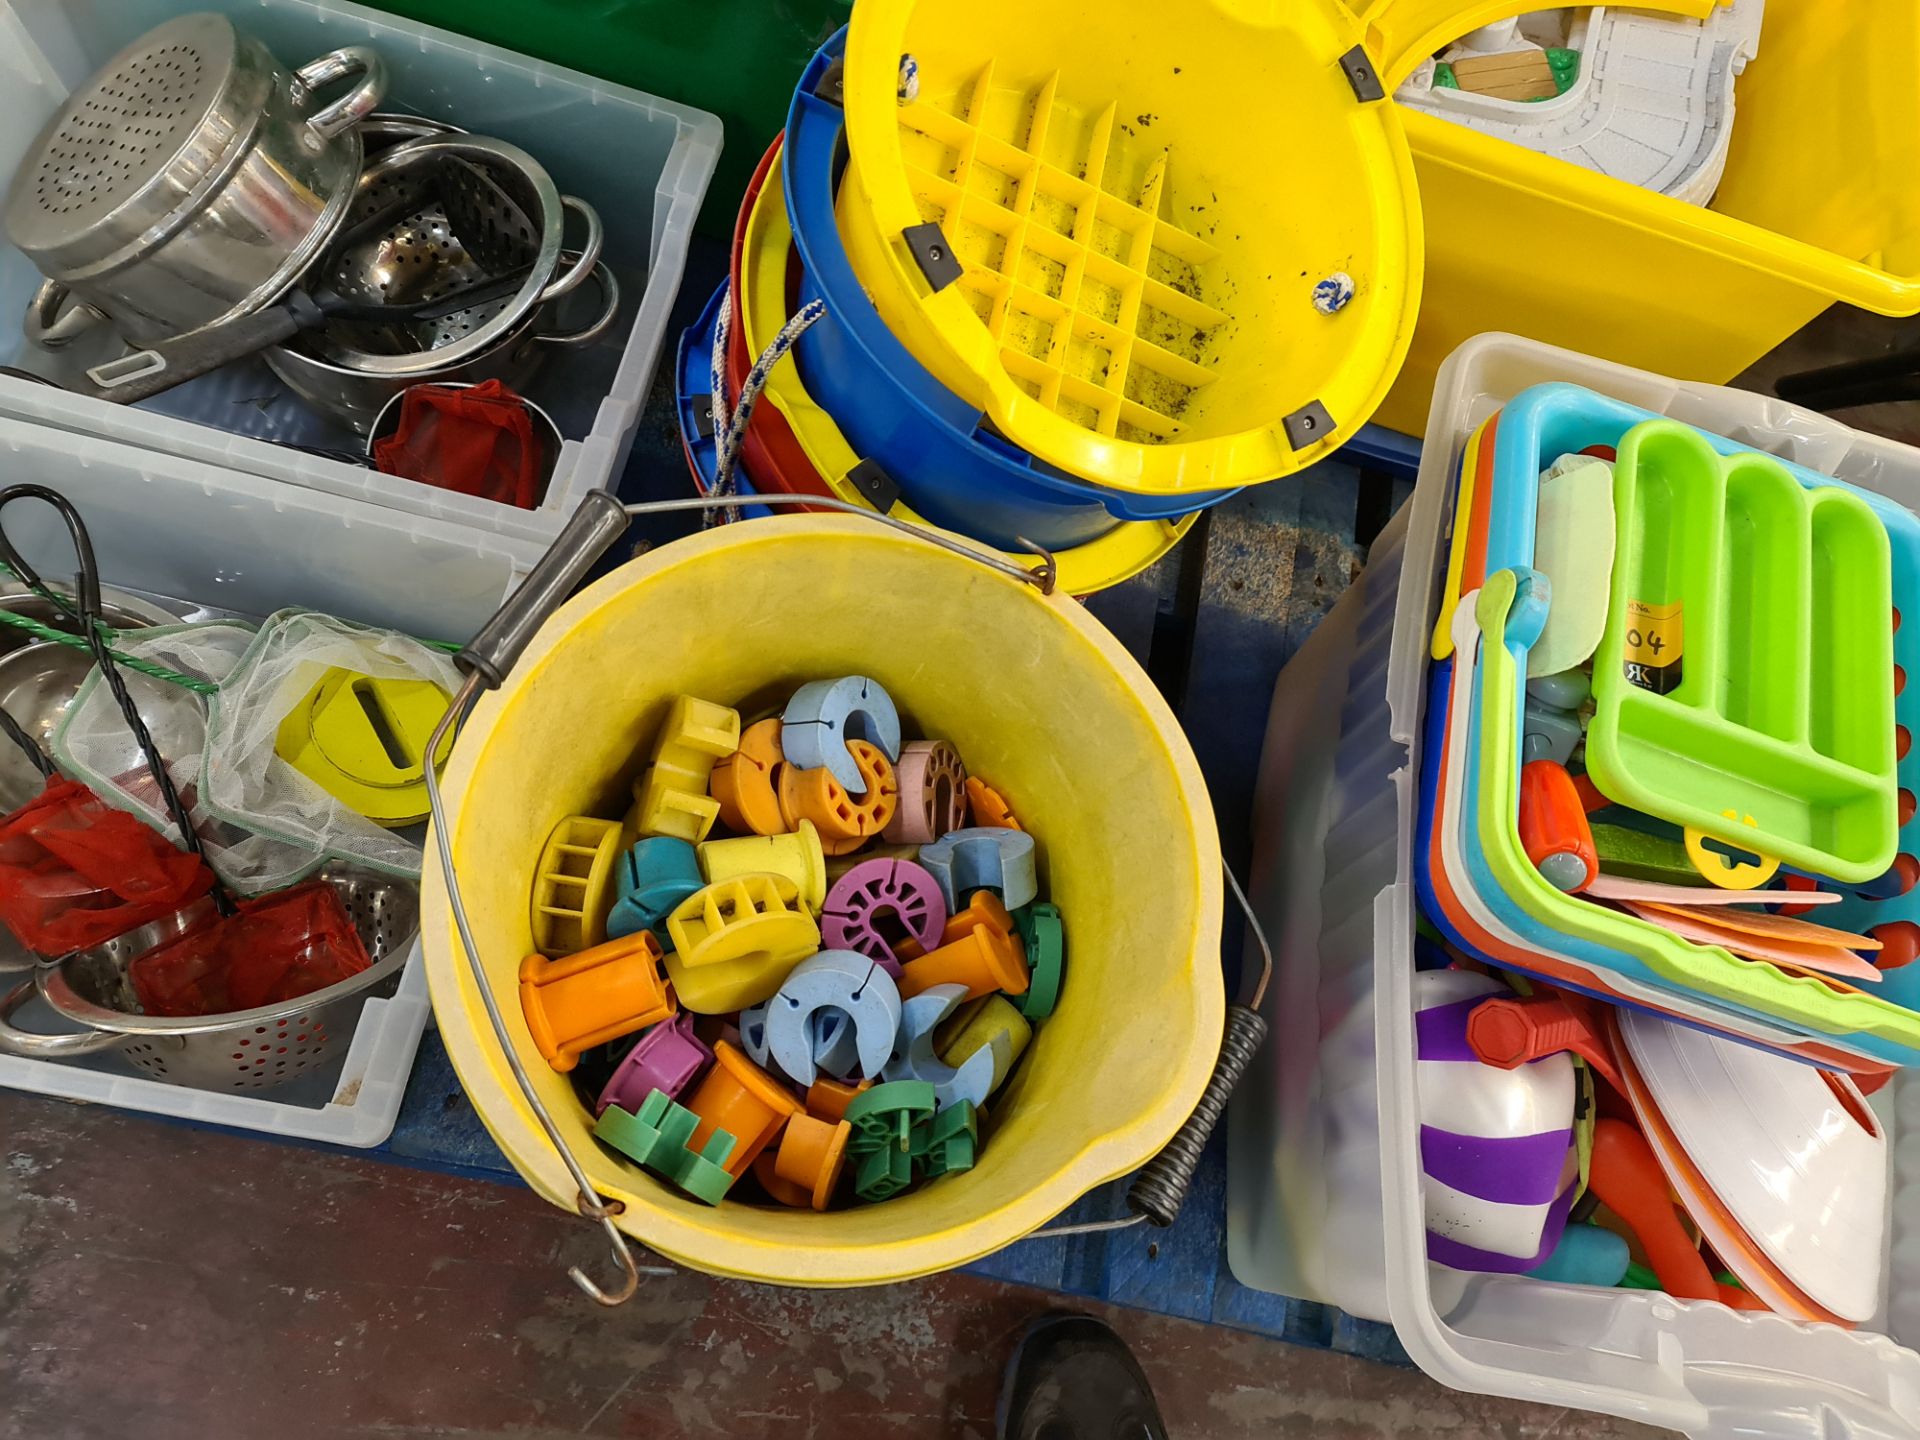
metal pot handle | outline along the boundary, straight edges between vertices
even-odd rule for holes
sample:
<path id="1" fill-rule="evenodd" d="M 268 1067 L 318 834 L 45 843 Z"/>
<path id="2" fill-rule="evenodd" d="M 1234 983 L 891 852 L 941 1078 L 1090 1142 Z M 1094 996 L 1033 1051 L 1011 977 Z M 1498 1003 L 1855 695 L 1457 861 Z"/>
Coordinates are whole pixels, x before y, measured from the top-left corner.
<path id="1" fill-rule="evenodd" d="M 0 1053 L 31 1059 L 52 1059 L 75 1058 L 121 1047 L 134 1037 L 116 1032 L 98 1031 L 51 1035 L 45 1035 L 19 1030 L 10 1023 L 13 1015 L 36 991 L 35 981 L 30 978 L 15 986 L 0 1002 Z"/>
<path id="2" fill-rule="evenodd" d="M 615 318 L 620 304 L 621 294 L 617 280 L 610 268 L 601 262 L 585 268 L 591 270 L 595 283 L 604 296 L 604 304 L 599 314 L 584 327 L 574 331 L 538 332 L 534 338 L 542 343 L 560 346 L 576 346 L 590 343 L 606 331 Z"/>
<path id="3" fill-rule="evenodd" d="M 586 238 L 578 253 L 579 257 L 572 267 L 554 278 L 539 295 L 537 303 L 546 303 L 569 293 L 581 283 L 597 264 L 603 244 L 603 226 L 597 210 L 585 201 L 573 196 L 561 196 L 561 204 L 564 209 L 572 209 L 583 217 L 586 225 Z"/>
<path id="4" fill-rule="evenodd" d="M 59 348 L 105 320 L 105 314 L 89 304 L 77 303 L 62 314 L 61 310 L 72 297 L 66 285 L 45 279 L 36 290 L 28 305 L 23 325 L 24 334 L 29 343 L 46 348 Z"/>
<path id="5" fill-rule="evenodd" d="M 351 46 L 338 49 L 307 63 L 294 73 L 296 105 L 304 105 L 311 92 L 354 74 L 363 77 L 350 93 L 308 117 L 305 124 L 319 141 L 329 141 L 376 110 L 385 93 L 387 80 L 385 64 L 377 52 L 367 47 Z"/>

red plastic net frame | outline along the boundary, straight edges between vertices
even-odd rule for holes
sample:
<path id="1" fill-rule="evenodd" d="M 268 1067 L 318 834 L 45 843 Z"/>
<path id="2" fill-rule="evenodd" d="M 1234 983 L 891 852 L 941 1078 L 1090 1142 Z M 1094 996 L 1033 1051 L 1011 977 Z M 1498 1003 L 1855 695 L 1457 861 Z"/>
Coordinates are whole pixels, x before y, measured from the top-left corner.
<path id="1" fill-rule="evenodd" d="M 0 920 L 24 946 L 42 955 L 55 956 L 92 947 L 176 911 L 211 890 L 215 878 L 198 857 L 181 850 L 133 816 L 108 805 L 79 783 L 56 775 L 39 797 L 0 821 Z"/>

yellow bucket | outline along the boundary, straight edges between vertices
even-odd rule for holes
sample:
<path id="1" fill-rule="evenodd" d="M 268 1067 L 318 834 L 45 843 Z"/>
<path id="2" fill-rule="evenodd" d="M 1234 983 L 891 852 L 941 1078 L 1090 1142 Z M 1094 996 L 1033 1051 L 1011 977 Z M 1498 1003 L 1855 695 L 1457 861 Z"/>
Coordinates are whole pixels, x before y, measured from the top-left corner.
<path id="1" fill-rule="evenodd" d="M 1139 1167 L 1173 1135 L 1201 1097 L 1219 1051 L 1226 1007 L 1218 952 L 1223 890 L 1215 825 L 1199 767 L 1175 719 L 1136 662 L 1076 602 L 854 516 L 807 514 L 721 527 L 630 562 L 572 599 L 544 625 L 503 686 L 477 706 L 444 775 L 451 844 L 483 966 L 503 1004 L 518 1057 L 599 1193 L 626 1206 L 615 1223 L 651 1249 L 709 1273 L 794 1285 L 854 1285 L 900 1280 L 968 1263 L 1036 1229 L 1089 1189 Z M 565 814 L 619 815 L 648 742 L 675 694 L 688 693 L 753 712 L 777 704 L 804 680 L 850 672 L 875 676 L 897 701 L 908 732 L 944 737 L 1012 799 L 1039 846 L 1043 889 L 1064 912 L 1069 950 L 1063 997 L 990 1112 L 977 1167 L 883 1204 L 821 1214 L 730 1201 L 710 1208 L 666 1186 L 593 1140 L 591 1114 L 540 1057 L 515 1005 L 518 963 L 531 947 L 527 897 L 542 839 Z M 427 865 L 422 899 L 425 960 L 438 1025 L 460 1080 L 493 1138 L 534 1190 L 571 1212 L 576 1188 L 516 1086 L 458 943 L 438 867 Z"/>
<path id="2" fill-rule="evenodd" d="M 860 0 L 849 23 L 843 78 L 849 161 L 842 185 L 842 233 L 853 267 L 895 335 L 948 388 L 984 410 L 1005 437 L 1041 460 L 1096 484 L 1146 495 L 1193 494 L 1275 479 L 1325 458 L 1372 416 L 1400 368 L 1419 306 L 1422 245 L 1419 198 L 1398 109 L 1382 95 L 1351 15 L 1337 0 L 972 0 Z M 902 55 L 917 62 L 917 91 L 900 101 Z"/>
<path id="3" fill-rule="evenodd" d="M 785 295 L 793 244 L 782 184 L 782 157 L 776 153 L 750 212 L 743 247 L 739 311 L 749 355 L 761 355 L 790 317 Z M 1055 552 L 1059 587 L 1072 596 L 1087 596 L 1131 578 L 1160 559 L 1195 524 L 1199 511 L 1174 519 L 1123 523 L 1095 540 Z M 791 353 L 771 369 L 761 397 L 784 417 L 803 454 L 840 500 L 868 506 L 871 502 L 849 476 L 861 461 L 830 414 L 808 392 Z M 901 501 L 887 512 L 896 518 L 922 525 L 929 523 Z M 1022 554 L 1008 557 L 1025 564 L 1033 557 Z"/>

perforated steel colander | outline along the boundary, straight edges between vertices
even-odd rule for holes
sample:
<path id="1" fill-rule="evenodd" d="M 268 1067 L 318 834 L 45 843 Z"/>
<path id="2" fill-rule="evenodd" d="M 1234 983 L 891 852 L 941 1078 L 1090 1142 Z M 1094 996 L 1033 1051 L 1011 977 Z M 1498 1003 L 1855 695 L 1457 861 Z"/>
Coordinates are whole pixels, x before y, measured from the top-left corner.
<path id="1" fill-rule="evenodd" d="M 373 964 L 347 980 L 292 1001 L 225 1014 L 188 1018 L 143 1016 L 128 971 L 132 960 L 204 920 L 210 900 L 43 968 L 0 1001 L 0 1052 L 45 1059 L 69 1058 L 116 1049 L 136 1068 L 169 1083 L 214 1090 L 253 1091 L 283 1084 L 327 1062 L 340 1044 L 351 1040 L 359 1007 L 369 995 L 395 982 L 418 933 L 418 890 L 415 883 L 336 864 L 318 874 L 337 891 Z M 79 1034 L 41 1035 L 18 1030 L 9 1021 L 34 991 L 62 1017 L 89 1028 Z"/>
<path id="2" fill-rule="evenodd" d="M 586 278 L 599 254 L 601 238 L 598 215 L 581 201 L 560 196 L 544 169 L 528 153 L 498 140 L 468 136 L 412 142 L 389 150 L 364 171 L 343 231 L 320 263 L 319 274 L 343 298 L 370 304 L 404 305 L 429 301 L 496 278 L 524 271 L 527 278 L 513 294 L 429 319 L 383 323 L 333 322 L 304 342 L 303 349 L 329 362 L 371 374 L 405 374 L 444 369 L 497 343 L 540 304 L 566 293 Z M 586 219 L 588 234 L 581 262 L 560 269 L 563 209 L 574 209 Z"/>

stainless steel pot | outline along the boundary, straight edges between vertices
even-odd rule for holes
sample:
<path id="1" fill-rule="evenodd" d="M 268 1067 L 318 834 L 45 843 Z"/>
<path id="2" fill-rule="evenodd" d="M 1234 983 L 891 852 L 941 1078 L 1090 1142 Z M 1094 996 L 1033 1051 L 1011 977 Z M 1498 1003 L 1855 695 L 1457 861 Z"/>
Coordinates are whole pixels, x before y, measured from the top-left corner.
<path id="1" fill-rule="evenodd" d="M 261 43 L 218 14 L 191 14 L 165 23 L 126 48 L 72 95 L 28 149 L 6 200 L 5 234 L 48 278 L 28 308 L 27 336 L 42 343 L 60 343 L 103 314 L 124 339 L 149 344 L 254 310 L 276 298 L 330 243 L 351 206 L 363 155 L 356 124 L 374 109 L 385 89 L 384 66 L 374 51 L 344 47 L 289 73 Z M 358 75 L 351 93 L 319 108 L 316 90 Z"/>
<path id="2" fill-rule="evenodd" d="M 603 299 L 599 310 L 589 322 L 571 330 L 555 328 L 557 301 L 527 315 L 505 337 L 476 356 L 424 372 L 400 375 L 370 373 L 326 360 L 293 345 L 276 347 L 263 353 L 265 361 L 282 382 L 312 408 L 366 435 L 384 406 L 396 395 L 416 384 L 478 383 L 493 378 L 524 394 L 552 349 L 579 346 L 595 341 L 612 324 L 620 304 L 619 284 L 604 263 L 595 263 L 589 277 Z"/>

